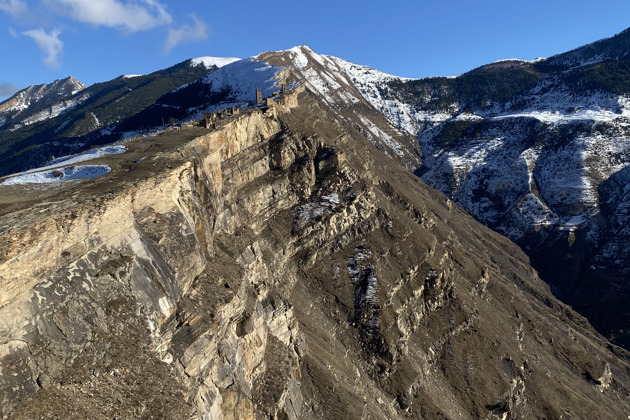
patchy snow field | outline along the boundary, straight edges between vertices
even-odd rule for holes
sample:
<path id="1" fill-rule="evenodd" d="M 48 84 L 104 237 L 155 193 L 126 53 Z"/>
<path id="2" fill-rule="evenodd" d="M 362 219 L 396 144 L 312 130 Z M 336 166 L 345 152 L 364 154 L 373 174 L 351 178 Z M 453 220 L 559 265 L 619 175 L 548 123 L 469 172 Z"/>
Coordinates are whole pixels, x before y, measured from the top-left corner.
<path id="1" fill-rule="evenodd" d="M 106 155 L 124 153 L 126 150 L 125 146 L 119 145 L 114 145 L 90 150 L 83 153 L 61 157 L 48 162 L 45 166 L 16 174 L 6 178 L 0 185 L 42 184 L 73 180 L 84 178 L 97 178 L 110 172 L 111 168 L 106 165 L 93 165 L 71 166 L 78 163 L 100 158 Z"/>
<path id="2" fill-rule="evenodd" d="M 192 66 L 198 66 L 202 65 L 209 69 L 210 69 L 214 66 L 220 68 L 237 61 L 241 60 L 240 58 L 232 57 L 199 57 L 191 60 Z"/>
<path id="3" fill-rule="evenodd" d="M 26 173 L 10 177 L 4 180 L 0 185 L 7 185 L 40 184 L 58 183 L 58 182 L 90 178 L 96 178 L 108 174 L 112 169 L 106 165 L 83 165 L 81 166 L 70 166 L 58 169 L 54 169 L 31 173 Z"/>
<path id="4" fill-rule="evenodd" d="M 43 168 L 33 169 L 24 173 L 29 173 L 39 171 L 43 169 L 51 169 L 74 164 L 98 158 L 111 154 L 121 154 L 126 151 L 126 147 L 122 145 L 114 145 L 90 150 L 79 154 L 71 155 L 57 158 L 49 162 Z"/>
<path id="5" fill-rule="evenodd" d="M 265 62 L 251 58 L 232 62 L 207 75 L 202 79 L 204 84 L 208 85 L 213 92 L 228 92 L 227 97 L 222 102 L 209 105 L 204 109 L 199 110 L 192 118 L 197 119 L 201 117 L 201 111 L 206 112 L 213 112 L 230 107 L 240 107 L 249 105 L 256 102 L 256 89 L 261 89 L 263 98 L 272 96 L 272 92 L 278 89 L 278 75 L 284 68 L 272 66 Z"/>

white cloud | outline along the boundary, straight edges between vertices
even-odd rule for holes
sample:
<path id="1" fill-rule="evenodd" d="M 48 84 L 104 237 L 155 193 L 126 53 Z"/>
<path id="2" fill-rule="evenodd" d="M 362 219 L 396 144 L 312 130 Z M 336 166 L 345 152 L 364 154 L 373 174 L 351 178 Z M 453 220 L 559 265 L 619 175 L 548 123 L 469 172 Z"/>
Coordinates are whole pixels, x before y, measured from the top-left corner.
<path id="1" fill-rule="evenodd" d="M 7 97 L 11 96 L 19 90 L 16 86 L 10 83 L 2 82 L 0 82 L 0 97 Z"/>
<path id="2" fill-rule="evenodd" d="M 208 35 L 207 30 L 207 26 L 202 22 L 192 13 L 191 17 L 193 21 L 193 25 L 184 25 L 175 29 L 169 29 L 165 46 L 165 52 L 168 53 L 175 47 L 181 43 L 207 39 Z"/>
<path id="3" fill-rule="evenodd" d="M 173 19 L 168 13 L 164 5 L 155 0 L 137 0 L 124 3 L 117 0 L 45 0 L 55 11 L 78 21 L 95 25 L 125 29 L 131 32 L 146 30 L 162 25 L 170 23 Z"/>
<path id="4" fill-rule="evenodd" d="M 48 34 L 41 28 L 22 32 L 22 34 L 31 38 L 35 41 L 40 49 L 45 54 L 43 61 L 47 67 L 54 69 L 59 68 L 61 63 L 59 57 L 63 49 L 63 42 L 57 37 L 60 35 L 61 31 L 57 29 L 53 30 Z"/>
<path id="5" fill-rule="evenodd" d="M 15 17 L 19 16 L 27 11 L 27 7 L 25 3 L 18 0 L 0 0 L 0 10 L 4 11 Z"/>

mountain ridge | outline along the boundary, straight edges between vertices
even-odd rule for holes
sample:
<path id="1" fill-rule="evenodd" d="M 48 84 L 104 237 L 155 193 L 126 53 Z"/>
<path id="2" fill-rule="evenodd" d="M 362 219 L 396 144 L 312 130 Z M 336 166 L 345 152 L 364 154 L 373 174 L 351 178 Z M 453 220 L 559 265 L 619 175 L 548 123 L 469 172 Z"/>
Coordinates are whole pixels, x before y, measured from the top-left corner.
<path id="1" fill-rule="evenodd" d="M 331 108 L 329 103 L 302 86 L 271 107 L 253 105 L 239 114 L 217 120 L 211 129 L 190 126 L 125 142 L 126 152 L 99 157 L 98 162 L 113 169 L 101 178 L 59 184 L 56 188 L 30 190 L 22 185 L 0 185 L 0 200 L 18 199 L 16 207 L 0 216 L 0 330 L 7 341 L 0 344 L 0 413 L 10 419 L 35 418 L 43 414 L 61 418 L 160 417 L 313 419 L 347 417 L 488 419 L 545 417 L 619 418 L 629 411 L 630 370 L 627 352 L 609 344 L 581 317 L 554 298 L 529 265 L 527 257 L 513 243 L 480 224 L 436 190 L 427 186 L 354 126 L 352 116 Z"/>
<path id="2" fill-rule="evenodd" d="M 10 124 L 16 119 L 21 118 L 14 124 L 30 124 L 57 115 L 64 110 L 74 105 L 60 105 L 59 103 L 71 97 L 86 88 L 86 86 L 71 76 L 64 79 L 56 80 L 49 84 L 45 84 L 30 86 L 19 91 L 9 98 L 4 101 L 0 102 L 0 127 Z M 48 115 L 41 115 L 39 117 L 33 114 L 41 113 L 46 108 L 51 108 Z M 58 109 L 54 111 L 52 109 L 56 104 Z"/>
<path id="3" fill-rule="evenodd" d="M 585 45 L 566 52 L 555 55 L 542 62 L 543 66 L 573 68 L 577 66 L 579 67 L 604 61 L 625 59 L 630 53 L 630 27 L 611 37 L 602 39 Z"/>
<path id="4" fill-rule="evenodd" d="M 587 316 L 608 337 L 628 346 L 626 311 L 622 301 L 630 287 L 625 269 L 628 257 L 620 244 L 629 239 L 622 227 L 625 223 L 626 196 L 623 183 L 606 181 L 614 177 L 621 180 L 630 155 L 628 140 L 630 87 L 625 76 L 630 64 L 625 57 L 630 32 L 624 31 L 618 35 L 536 63 L 518 62 L 502 62 L 480 67 L 457 77 L 381 82 L 361 87 L 361 92 L 396 125 L 418 137 L 424 154 L 423 165 L 417 172 L 427 183 L 443 192 L 485 224 L 513 239 L 527 251 L 557 294 Z M 597 60 L 592 59 L 597 48 L 603 49 Z M 564 67 L 556 64 L 567 57 L 571 58 Z M 608 198 L 600 198 L 600 192 L 606 192 Z"/>

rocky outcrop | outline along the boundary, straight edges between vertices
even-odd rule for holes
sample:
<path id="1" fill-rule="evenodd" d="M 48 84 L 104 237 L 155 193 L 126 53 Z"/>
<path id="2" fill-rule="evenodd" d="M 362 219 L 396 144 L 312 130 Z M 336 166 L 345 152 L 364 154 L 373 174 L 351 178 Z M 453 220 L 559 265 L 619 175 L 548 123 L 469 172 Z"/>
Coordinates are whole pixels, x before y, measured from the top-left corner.
<path id="1" fill-rule="evenodd" d="M 120 155 L 104 157 L 113 173 L 84 185 L 69 184 L 55 192 L 27 192 L 45 195 L 47 203 L 14 209 L 0 217 L 0 413 L 8 418 L 203 418 L 207 419 L 408 418 L 621 418 L 630 408 L 627 402 L 630 372 L 624 351 L 608 345 L 580 316 L 554 299 L 515 245 L 472 220 L 466 213 L 373 147 L 353 126 L 305 91 L 276 106 L 275 112 L 251 111 L 230 119 L 215 129 L 181 143 L 186 130 L 129 143 L 128 149 L 141 148 L 147 159 Z M 24 193 L 20 186 L 2 187 L 2 195 Z"/>

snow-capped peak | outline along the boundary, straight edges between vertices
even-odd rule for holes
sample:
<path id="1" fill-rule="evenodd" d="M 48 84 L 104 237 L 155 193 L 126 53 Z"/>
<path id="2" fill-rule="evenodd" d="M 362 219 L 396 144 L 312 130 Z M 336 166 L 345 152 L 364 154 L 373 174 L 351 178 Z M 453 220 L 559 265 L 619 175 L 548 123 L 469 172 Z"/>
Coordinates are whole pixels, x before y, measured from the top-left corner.
<path id="1" fill-rule="evenodd" d="M 219 68 L 237 61 L 241 60 L 240 58 L 232 57 L 212 57 L 206 56 L 208 57 L 200 57 L 191 59 L 191 65 L 195 67 L 202 65 L 209 69 L 215 66 Z"/>
<path id="2" fill-rule="evenodd" d="M 407 167 L 415 169 L 419 164 L 416 153 L 409 150 L 415 146 L 408 147 L 409 141 L 404 132 L 395 127 L 382 115 L 367 110 L 381 104 L 370 101 L 371 95 L 364 93 L 363 88 L 369 89 L 381 82 L 404 79 L 388 75 L 366 66 L 360 66 L 332 56 L 318 54 L 306 45 L 299 45 L 283 51 L 262 53 L 256 58 L 288 69 L 289 79 L 299 83 L 342 115 L 364 133 L 368 140 L 376 144 L 392 156 L 401 159 Z M 366 114 L 360 111 L 366 110 Z M 405 146 L 401 145 L 404 140 Z"/>
<path id="3" fill-rule="evenodd" d="M 300 53 L 303 51 L 314 53 L 314 50 L 309 47 L 306 45 L 297 45 L 293 47 L 283 51 L 287 52 Z"/>
<path id="4" fill-rule="evenodd" d="M 545 57 L 539 57 L 532 60 L 526 60 L 515 58 L 502 59 L 495 61 L 490 64 L 496 64 L 500 63 L 513 62 L 527 63 L 534 64 L 544 61 L 548 58 Z"/>
<path id="5" fill-rule="evenodd" d="M 74 95 L 83 90 L 86 86 L 72 77 L 60 80 L 56 80 L 52 83 L 32 86 L 26 88 L 18 92 L 10 98 L 5 101 L 0 103 L 0 116 L 6 119 L 18 117 L 29 119 L 29 114 L 35 119 L 20 122 L 27 125 L 33 122 L 52 117 L 49 115 L 33 116 L 32 114 L 42 111 L 46 111 L 45 113 L 57 115 L 62 110 L 75 105 L 78 100 L 71 99 Z"/>
<path id="6" fill-rule="evenodd" d="M 242 60 L 238 59 L 223 68 L 204 77 L 203 82 L 207 85 L 211 86 L 213 91 L 217 92 L 222 91 L 229 91 L 230 93 L 227 100 L 237 103 L 253 102 L 256 98 L 256 89 L 260 88 L 264 97 L 268 97 L 272 95 L 272 91 L 277 88 L 278 79 L 278 75 L 282 68 L 272 66 L 265 62 L 249 59 Z"/>

